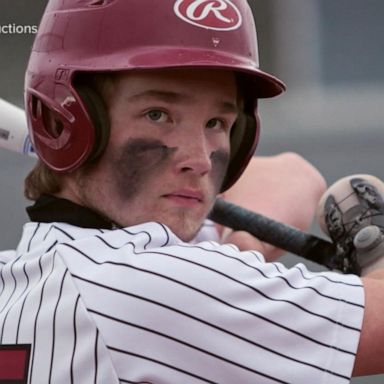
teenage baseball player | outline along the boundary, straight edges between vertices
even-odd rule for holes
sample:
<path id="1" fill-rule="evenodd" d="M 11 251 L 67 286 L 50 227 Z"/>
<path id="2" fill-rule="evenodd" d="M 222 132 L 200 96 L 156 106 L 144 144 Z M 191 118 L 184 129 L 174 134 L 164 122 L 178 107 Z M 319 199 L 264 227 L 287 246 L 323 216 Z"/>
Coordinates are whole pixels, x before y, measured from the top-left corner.
<path id="1" fill-rule="evenodd" d="M 219 193 L 225 192 L 241 175 L 255 151 L 258 135 L 257 98 L 277 96 L 285 88 L 280 81 L 259 69 L 253 16 L 245 0 L 103 0 L 49 0 L 27 68 L 25 94 L 30 133 L 40 161 L 26 180 L 26 195 L 37 202 L 27 210 L 32 221 L 26 224 L 17 250 L 0 253 L 0 383 L 348 383 L 351 375 L 383 372 L 383 305 L 378 295 L 383 291 L 382 271 L 374 272 L 376 279 L 328 272 L 312 274 L 301 264 L 289 270 L 277 263 L 266 263 L 262 254 L 252 250 L 240 252 L 236 246 L 209 241 L 193 242 Z"/>

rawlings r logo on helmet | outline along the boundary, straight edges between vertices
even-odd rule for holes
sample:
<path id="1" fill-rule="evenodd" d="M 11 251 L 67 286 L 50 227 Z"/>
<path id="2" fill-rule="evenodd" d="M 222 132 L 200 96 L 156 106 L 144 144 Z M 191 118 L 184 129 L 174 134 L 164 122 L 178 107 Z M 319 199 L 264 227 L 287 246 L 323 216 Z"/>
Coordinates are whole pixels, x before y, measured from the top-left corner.
<path id="1" fill-rule="evenodd" d="M 234 30 L 240 27 L 242 23 L 242 17 L 240 12 L 234 4 L 229 0 L 177 0 L 174 6 L 174 9 L 177 16 L 188 23 L 203 28 L 224 31 Z"/>

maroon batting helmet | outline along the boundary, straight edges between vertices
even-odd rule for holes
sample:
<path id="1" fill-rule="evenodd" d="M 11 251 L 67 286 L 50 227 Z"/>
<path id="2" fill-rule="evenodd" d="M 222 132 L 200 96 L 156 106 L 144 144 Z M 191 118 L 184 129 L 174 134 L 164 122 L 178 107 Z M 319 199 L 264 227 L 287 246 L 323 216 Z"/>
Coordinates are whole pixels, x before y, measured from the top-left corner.
<path id="1" fill-rule="evenodd" d="M 81 73 L 89 73 L 170 68 L 203 68 L 226 69 L 239 73 L 245 97 L 245 112 L 232 131 L 231 144 L 231 159 L 222 190 L 229 188 L 240 176 L 251 158 L 257 145 L 259 130 L 256 99 L 276 96 L 284 90 L 284 84 L 274 77 L 260 70 L 255 25 L 251 10 L 246 0 L 50 0 L 47 5 L 32 50 L 26 74 L 25 99 L 30 134 L 35 150 L 42 161 L 55 171 L 68 172 L 76 169 L 89 159 L 94 159 L 102 153 L 108 140 L 108 119 L 102 105 L 88 92 L 80 89 L 74 85 L 75 76 Z M 49 129 L 43 111 L 48 109 L 54 118 L 57 129 Z"/>

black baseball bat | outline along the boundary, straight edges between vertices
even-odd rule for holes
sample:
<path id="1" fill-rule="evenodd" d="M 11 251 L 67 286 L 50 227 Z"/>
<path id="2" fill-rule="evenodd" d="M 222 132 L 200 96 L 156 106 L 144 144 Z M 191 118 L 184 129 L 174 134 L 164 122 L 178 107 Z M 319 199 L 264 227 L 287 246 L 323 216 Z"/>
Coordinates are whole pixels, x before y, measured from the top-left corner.
<path id="1" fill-rule="evenodd" d="M 322 265 L 330 269 L 334 269 L 333 259 L 336 254 L 336 245 L 325 239 L 309 234 L 290 226 L 274 220 L 263 215 L 259 214 L 218 198 L 210 214 L 209 218 L 217 223 L 236 230 L 246 231 L 263 241 L 289 252 Z"/>

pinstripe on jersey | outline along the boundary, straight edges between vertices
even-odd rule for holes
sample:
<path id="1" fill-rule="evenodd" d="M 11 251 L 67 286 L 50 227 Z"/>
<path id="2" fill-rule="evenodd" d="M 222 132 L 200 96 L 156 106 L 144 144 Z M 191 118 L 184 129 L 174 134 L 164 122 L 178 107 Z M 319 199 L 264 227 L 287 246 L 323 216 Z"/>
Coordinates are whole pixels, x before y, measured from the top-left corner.
<path id="1" fill-rule="evenodd" d="M 30 383 L 257 383 L 349 383 L 363 317 L 363 290 L 359 278 L 331 273 L 312 274 L 301 264 L 288 270 L 278 263 L 266 264 L 257 252 L 238 252 L 235 247 L 208 242 L 189 244 L 182 243 L 164 226 L 154 222 L 115 231 L 84 229 L 65 224 L 44 224 L 30 223 L 25 226 L 23 236 L 16 252 L 0 254 L 0 344 L 31 344 Z"/>

